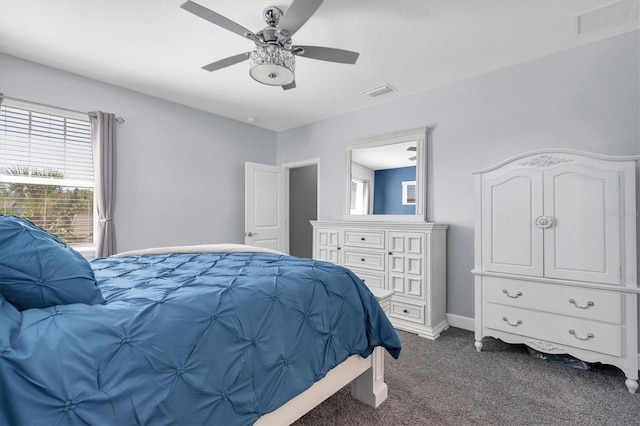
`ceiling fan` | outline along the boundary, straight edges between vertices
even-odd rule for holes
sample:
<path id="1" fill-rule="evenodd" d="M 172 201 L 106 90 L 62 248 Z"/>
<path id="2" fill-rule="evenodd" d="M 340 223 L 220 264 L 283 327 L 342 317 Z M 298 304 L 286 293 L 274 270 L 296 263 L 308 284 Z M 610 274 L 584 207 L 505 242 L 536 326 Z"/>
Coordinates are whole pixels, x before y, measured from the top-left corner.
<path id="1" fill-rule="evenodd" d="M 293 45 L 291 38 L 307 21 L 324 1 L 322 0 L 294 0 L 284 14 L 278 7 L 270 6 L 263 11 L 263 16 L 268 26 L 255 33 L 219 14 L 190 0 L 181 5 L 182 8 L 208 21 L 254 42 L 256 47 L 251 51 L 239 54 L 216 61 L 202 67 L 208 71 L 214 71 L 250 59 L 250 74 L 253 79 L 266 85 L 281 86 L 286 90 L 296 87 L 295 78 L 295 56 L 347 64 L 355 64 L 360 53 L 351 51 L 326 47 Z"/>

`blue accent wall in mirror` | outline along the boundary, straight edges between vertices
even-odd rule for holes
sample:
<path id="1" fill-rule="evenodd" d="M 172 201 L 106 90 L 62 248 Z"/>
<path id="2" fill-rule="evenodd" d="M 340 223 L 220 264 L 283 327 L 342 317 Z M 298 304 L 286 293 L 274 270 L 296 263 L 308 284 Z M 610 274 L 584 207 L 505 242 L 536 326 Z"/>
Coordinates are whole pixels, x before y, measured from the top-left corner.
<path id="1" fill-rule="evenodd" d="M 403 205 L 402 194 L 402 181 L 416 181 L 416 166 L 411 167 L 407 167 L 388 169 L 375 171 L 375 184 L 373 200 L 373 214 L 415 214 L 415 205 Z"/>

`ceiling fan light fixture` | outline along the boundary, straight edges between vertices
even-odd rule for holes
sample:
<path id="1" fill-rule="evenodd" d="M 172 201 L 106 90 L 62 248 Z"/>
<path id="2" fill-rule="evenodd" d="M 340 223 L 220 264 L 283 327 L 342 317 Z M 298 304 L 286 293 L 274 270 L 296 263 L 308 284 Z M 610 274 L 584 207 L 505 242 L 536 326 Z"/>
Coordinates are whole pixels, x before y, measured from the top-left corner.
<path id="1" fill-rule="evenodd" d="M 249 57 L 250 63 L 250 76 L 255 80 L 266 85 L 281 86 L 289 84 L 293 82 L 295 77 L 294 73 L 295 69 L 295 57 L 293 53 L 276 45 L 267 45 L 265 46 L 258 46 L 251 52 Z"/>

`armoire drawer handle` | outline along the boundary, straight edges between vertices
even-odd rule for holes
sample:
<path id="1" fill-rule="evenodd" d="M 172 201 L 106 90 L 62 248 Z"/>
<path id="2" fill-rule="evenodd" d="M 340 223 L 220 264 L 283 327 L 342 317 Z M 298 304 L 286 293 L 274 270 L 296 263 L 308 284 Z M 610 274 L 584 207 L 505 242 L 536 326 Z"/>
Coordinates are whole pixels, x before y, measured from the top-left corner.
<path id="1" fill-rule="evenodd" d="M 569 334 L 573 335 L 576 339 L 585 341 L 591 339 L 595 337 L 593 333 L 588 333 L 586 337 L 582 338 L 582 337 L 577 336 L 575 330 L 571 329 L 569 330 Z"/>
<path id="2" fill-rule="evenodd" d="M 524 294 L 520 291 L 518 291 L 514 296 L 510 295 L 507 289 L 503 289 L 503 291 L 501 291 L 509 297 L 512 298 L 517 298 L 523 295 Z"/>
<path id="3" fill-rule="evenodd" d="M 578 305 L 576 301 L 573 298 L 569 300 L 569 303 L 574 305 L 576 307 L 582 309 L 587 309 L 594 306 L 595 305 L 593 301 L 588 301 L 586 305 L 584 306 L 582 306 Z"/>
<path id="4" fill-rule="evenodd" d="M 522 320 L 518 320 L 514 323 L 510 323 L 507 317 L 503 317 L 502 320 L 506 322 L 507 322 L 507 324 L 511 326 L 516 327 L 522 324 L 523 323 Z"/>

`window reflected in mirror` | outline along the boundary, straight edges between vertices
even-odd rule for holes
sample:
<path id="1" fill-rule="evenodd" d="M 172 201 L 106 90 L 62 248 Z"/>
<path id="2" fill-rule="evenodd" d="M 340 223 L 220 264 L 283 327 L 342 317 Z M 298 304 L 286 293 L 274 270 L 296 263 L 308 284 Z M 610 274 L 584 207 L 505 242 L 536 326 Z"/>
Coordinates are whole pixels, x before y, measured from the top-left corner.
<path id="1" fill-rule="evenodd" d="M 413 181 L 402 181 L 402 205 L 416 205 L 416 184 L 415 180 Z"/>

